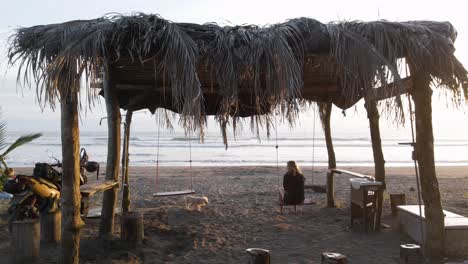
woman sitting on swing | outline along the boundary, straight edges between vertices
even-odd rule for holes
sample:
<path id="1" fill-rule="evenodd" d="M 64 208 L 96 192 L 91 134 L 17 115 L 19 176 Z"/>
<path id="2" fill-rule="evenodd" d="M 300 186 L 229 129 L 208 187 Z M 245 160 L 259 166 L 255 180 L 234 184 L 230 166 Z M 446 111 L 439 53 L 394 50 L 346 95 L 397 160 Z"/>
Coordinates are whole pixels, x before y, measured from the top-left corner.
<path id="1" fill-rule="evenodd" d="M 283 188 L 280 189 L 280 193 L 282 200 L 283 204 L 288 205 L 295 205 L 300 204 L 304 202 L 304 186 L 305 178 L 295 161 L 287 161 L 287 172 L 284 176 L 283 181 Z"/>

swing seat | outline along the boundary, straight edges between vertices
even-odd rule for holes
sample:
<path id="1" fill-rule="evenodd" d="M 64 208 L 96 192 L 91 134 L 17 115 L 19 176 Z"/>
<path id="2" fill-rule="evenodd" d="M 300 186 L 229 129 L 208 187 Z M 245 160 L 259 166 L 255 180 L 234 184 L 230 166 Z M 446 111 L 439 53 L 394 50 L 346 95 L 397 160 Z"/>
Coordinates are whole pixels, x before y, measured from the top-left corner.
<path id="1" fill-rule="evenodd" d="M 192 194 L 196 193 L 194 192 L 196 191 L 192 189 L 188 189 L 186 190 L 175 191 L 163 192 L 159 192 L 153 193 L 153 196 L 158 197 L 176 196 Z"/>
<path id="2" fill-rule="evenodd" d="M 298 204 L 285 204 L 284 201 L 284 190 L 283 188 L 279 188 L 278 190 L 279 198 L 278 196 L 279 200 L 278 199 L 277 203 L 280 208 L 280 214 L 283 214 L 283 208 L 286 206 L 294 206 L 294 211 L 296 214 L 297 210 L 297 206 L 312 205 L 316 204 L 317 203 L 310 198 L 305 198 L 303 202 Z"/>

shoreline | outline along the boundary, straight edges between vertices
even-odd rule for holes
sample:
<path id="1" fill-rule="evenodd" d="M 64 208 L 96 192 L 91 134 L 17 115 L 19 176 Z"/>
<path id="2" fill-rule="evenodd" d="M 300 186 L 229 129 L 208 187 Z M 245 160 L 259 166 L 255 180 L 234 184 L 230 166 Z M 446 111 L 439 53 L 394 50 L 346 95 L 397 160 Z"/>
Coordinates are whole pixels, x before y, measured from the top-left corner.
<path id="1" fill-rule="evenodd" d="M 226 171 L 241 171 L 245 170 L 250 171 L 261 169 L 262 170 L 271 170 L 276 172 L 276 166 L 261 165 L 261 166 L 246 165 L 212 166 L 206 165 L 208 166 L 192 166 L 192 170 L 195 172 L 209 172 L 212 174 L 217 171 L 221 174 L 225 174 Z M 468 166 L 436 166 L 436 173 L 438 178 L 468 178 Z M 406 166 L 402 167 L 386 167 L 386 178 L 394 176 L 410 177 L 415 175 L 414 170 L 414 166 Z M 368 175 L 374 175 L 374 166 L 339 166 L 340 169 L 349 170 Z M 174 170 L 180 173 L 186 172 L 190 169 L 190 165 L 168 166 L 163 166 L 159 166 L 161 174 L 166 174 L 171 171 Z M 151 172 L 156 170 L 156 166 L 130 166 L 129 167 L 130 178 L 135 173 Z M 324 174 L 328 168 L 327 166 L 314 166 L 314 173 Z M 32 171 L 33 167 L 12 167 L 19 172 L 24 174 Z M 300 166 L 306 177 L 310 176 L 312 168 L 311 166 Z M 105 164 L 101 164 L 100 176 L 105 174 Z M 285 171 L 285 164 L 278 166 L 281 174 Z M 89 175 L 93 175 L 93 173 L 86 173 Z"/>

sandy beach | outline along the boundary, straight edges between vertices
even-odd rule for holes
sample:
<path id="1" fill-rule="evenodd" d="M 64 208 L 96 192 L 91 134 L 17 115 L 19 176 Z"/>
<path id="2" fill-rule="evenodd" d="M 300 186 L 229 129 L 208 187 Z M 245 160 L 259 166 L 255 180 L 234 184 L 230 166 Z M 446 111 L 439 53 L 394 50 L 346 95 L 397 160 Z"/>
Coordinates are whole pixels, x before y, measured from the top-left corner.
<path id="1" fill-rule="evenodd" d="M 270 249 L 273 263 L 319 263 L 321 252 L 328 251 L 341 253 L 347 255 L 350 263 L 399 263 L 399 244 L 410 241 L 395 229 L 395 220 L 390 213 L 389 193 L 405 193 L 408 205 L 417 203 L 416 185 L 413 167 L 399 167 L 387 168 L 387 189 L 382 222 L 389 225 L 378 233 L 364 234 L 359 226 L 350 229 L 349 206 L 349 176 L 336 175 L 336 196 L 340 207 L 333 209 L 326 208 L 326 195 L 306 190 L 306 197 L 314 200 L 317 204 L 302 207 L 295 215 L 288 207 L 281 216 L 277 204 L 277 187 L 280 183 L 285 169 L 281 166 L 279 174 L 276 167 L 193 167 L 193 184 L 198 196 L 207 196 L 210 204 L 200 211 L 186 211 L 183 197 L 156 198 L 152 195 L 155 191 L 155 167 L 132 167 L 130 171 L 132 210 L 141 210 L 144 214 L 145 237 L 143 245 L 135 249 L 127 249 L 119 240 L 119 216 L 116 217 L 115 238 L 110 244 L 104 245 L 97 239 L 99 219 L 84 218 L 86 225 L 82 232 L 80 263 L 248 263 L 248 257 L 244 249 L 254 247 Z M 468 167 L 438 167 L 437 172 L 444 210 L 468 216 Z M 189 167 L 160 167 L 159 191 L 180 190 L 190 188 Z M 313 175 L 310 168 L 303 168 L 308 184 L 325 184 L 326 167 L 315 167 Z M 41 245 L 41 263 L 57 263 L 59 250 L 56 245 Z M 0 225 L 0 262 L 7 260 L 10 240 L 6 224 Z M 342 168 L 372 175 L 373 167 L 349 167 Z M 92 200 L 91 208 L 99 208 L 103 196 L 99 195 Z M 20 173 L 32 173 L 32 168 L 19 168 Z M 89 174 L 90 182 L 96 181 L 95 175 Z M 100 179 L 104 178 L 105 172 L 101 171 Z"/>

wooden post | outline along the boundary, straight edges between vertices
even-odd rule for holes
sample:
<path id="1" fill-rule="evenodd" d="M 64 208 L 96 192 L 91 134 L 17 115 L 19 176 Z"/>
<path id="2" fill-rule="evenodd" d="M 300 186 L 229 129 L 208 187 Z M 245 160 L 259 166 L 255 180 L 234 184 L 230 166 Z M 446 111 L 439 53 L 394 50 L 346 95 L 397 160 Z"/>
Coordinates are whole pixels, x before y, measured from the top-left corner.
<path id="1" fill-rule="evenodd" d="M 270 255 L 270 251 L 265 249 L 255 248 L 250 248 L 245 251 L 250 255 L 249 264 L 270 264 L 271 259 Z"/>
<path id="2" fill-rule="evenodd" d="M 119 172 L 120 144 L 121 137 L 120 136 L 120 128 L 121 118 L 118 100 L 115 94 L 114 85 L 112 82 L 112 78 L 109 73 L 108 65 L 105 65 L 105 71 L 103 81 L 103 87 L 106 105 L 108 129 L 108 148 L 105 180 L 118 180 Z M 112 189 L 105 191 L 103 197 L 103 203 L 99 233 L 101 238 L 108 239 L 112 236 L 114 229 L 114 224 L 115 210 L 117 199 L 117 188 L 112 188 Z"/>
<path id="3" fill-rule="evenodd" d="M 336 161 L 331 133 L 331 117 L 332 105 L 331 101 L 326 103 L 318 103 L 319 111 L 326 142 L 328 157 L 328 166 L 329 170 L 327 174 L 327 207 L 336 207 L 335 201 L 334 184 L 334 173 L 330 170 L 336 168 Z"/>
<path id="4" fill-rule="evenodd" d="M 133 111 L 128 110 L 126 114 L 124 134 L 124 138 L 122 158 L 122 177 L 123 186 L 122 209 L 122 213 L 127 213 L 130 209 L 130 199 L 128 175 L 129 153 L 130 130 Z"/>
<path id="5" fill-rule="evenodd" d="M 327 173 L 327 206 L 330 208 L 332 208 L 336 206 L 335 201 L 335 192 L 334 179 L 334 175 L 333 171 L 329 170 Z"/>
<path id="6" fill-rule="evenodd" d="M 12 229 L 11 238 L 11 257 L 13 263 L 26 263 L 33 262 L 39 258 L 40 252 L 40 225 L 38 219 L 27 219 L 29 220 L 17 221 L 13 221 L 11 224 L 11 231 Z"/>
<path id="7" fill-rule="evenodd" d="M 416 157 L 419 166 L 421 187 L 421 192 L 425 207 L 425 216 L 426 224 L 425 253 L 428 258 L 437 258 L 443 255 L 444 247 L 444 216 L 441 203 L 438 181 L 436 175 L 434 157 L 434 143 L 432 121 L 432 112 L 431 101 L 432 91 L 430 87 L 430 78 L 429 74 L 415 71 L 414 67 L 410 70 L 414 85 L 412 95 L 415 106 L 416 134 Z"/>
<path id="8" fill-rule="evenodd" d="M 390 194 L 391 211 L 392 215 L 393 216 L 397 216 L 398 210 L 397 206 L 402 205 L 406 205 L 406 198 L 404 193 L 400 194 Z"/>
<path id="9" fill-rule="evenodd" d="M 79 264 L 79 254 L 80 232 L 84 224 L 80 215 L 80 204 L 81 200 L 80 187 L 80 157 L 79 153 L 80 147 L 79 139 L 78 112 L 78 98 L 76 90 L 80 83 L 73 85 L 68 91 L 61 91 L 61 119 L 62 167 L 62 182 L 61 199 L 62 221 L 61 258 L 61 263 L 70 263 Z"/>
<path id="10" fill-rule="evenodd" d="M 126 241 L 130 247 L 135 247 L 141 243 L 144 237 L 143 214 L 140 212 L 125 212 L 127 213 L 122 213 L 121 218 L 121 240 Z"/>
<path id="11" fill-rule="evenodd" d="M 347 258 L 346 256 L 338 253 L 323 252 L 321 258 L 321 264 L 344 264 L 348 263 Z"/>
<path id="12" fill-rule="evenodd" d="M 57 210 L 53 212 L 45 212 L 40 214 L 41 237 L 41 242 L 50 243 L 55 243 L 60 241 L 61 235 L 61 210 Z"/>
<path id="13" fill-rule="evenodd" d="M 411 244 L 402 244 L 404 245 L 400 245 L 400 264 L 418 264 L 423 263 L 423 259 L 421 249 L 419 245 Z"/>
<path id="14" fill-rule="evenodd" d="M 382 149 L 381 139 L 379 125 L 379 114 L 377 106 L 375 101 L 365 97 L 365 107 L 367 111 L 367 114 L 369 121 L 372 146 L 374 161 L 374 165 L 375 179 L 383 184 L 383 188 L 377 192 L 376 217 L 375 226 L 376 230 L 380 230 L 380 224 L 382 211 L 383 201 L 383 194 L 386 188 L 385 181 L 385 162 Z"/>

